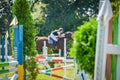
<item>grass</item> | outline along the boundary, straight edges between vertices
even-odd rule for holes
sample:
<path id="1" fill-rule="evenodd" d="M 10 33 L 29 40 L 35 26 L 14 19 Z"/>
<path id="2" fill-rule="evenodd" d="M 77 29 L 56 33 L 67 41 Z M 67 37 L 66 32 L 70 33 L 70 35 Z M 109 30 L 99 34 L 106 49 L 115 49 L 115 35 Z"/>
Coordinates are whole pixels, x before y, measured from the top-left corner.
<path id="1" fill-rule="evenodd" d="M 58 78 L 57 78 L 43 74 L 38 74 L 37 78 L 35 79 L 38 80 L 63 80 Z M 73 78 L 74 76 L 74 68 L 72 67 L 68 68 L 67 68 L 66 72 L 66 76 L 69 78 Z M 52 74 L 55 74 L 60 76 L 64 76 L 64 70 L 56 70 L 58 71 L 53 71 Z M 15 73 L 8 73 L 9 77 L 10 77 Z M 5 74 L 3 74 L 1 75 L 0 73 L 0 77 L 4 78 L 5 76 Z M 42 69 L 42 65 L 41 64 L 38 66 L 41 70 Z M 77 73 L 77 79 L 79 80 L 79 75 Z M 58 65 L 56 62 L 55 66 L 57 67 Z M 4 80 L 5 79 L 0 79 L 0 80 Z M 63 65 L 62 63 L 61 65 Z M 69 65 L 68 63 L 67 65 Z M 28 77 L 29 77 L 29 76 L 28 75 Z"/>
<path id="2" fill-rule="evenodd" d="M 61 79 L 50 76 L 44 74 L 40 74 L 38 75 L 36 80 L 61 80 Z M 72 66 L 71 68 L 67 68 L 66 72 L 66 76 L 69 78 L 74 78 L 74 68 Z M 58 71 L 53 71 L 52 74 L 55 74 L 60 76 L 64 76 L 64 70 L 56 70 Z M 77 74 L 77 79 L 79 80 L 79 76 Z"/>

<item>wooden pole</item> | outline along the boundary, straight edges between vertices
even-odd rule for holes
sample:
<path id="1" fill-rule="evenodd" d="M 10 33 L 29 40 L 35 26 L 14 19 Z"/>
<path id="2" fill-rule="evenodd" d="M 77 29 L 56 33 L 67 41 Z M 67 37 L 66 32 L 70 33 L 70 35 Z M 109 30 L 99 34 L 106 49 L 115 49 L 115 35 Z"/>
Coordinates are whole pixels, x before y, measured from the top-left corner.
<path id="1" fill-rule="evenodd" d="M 106 80 L 111 80 L 111 70 L 112 66 L 111 68 L 112 64 L 111 66 L 112 57 L 111 54 L 108 53 L 107 55 L 106 66 Z M 108 37 L 108 44 L 112 44 L 112 18 L 109 22 L 109 26 Z"/>

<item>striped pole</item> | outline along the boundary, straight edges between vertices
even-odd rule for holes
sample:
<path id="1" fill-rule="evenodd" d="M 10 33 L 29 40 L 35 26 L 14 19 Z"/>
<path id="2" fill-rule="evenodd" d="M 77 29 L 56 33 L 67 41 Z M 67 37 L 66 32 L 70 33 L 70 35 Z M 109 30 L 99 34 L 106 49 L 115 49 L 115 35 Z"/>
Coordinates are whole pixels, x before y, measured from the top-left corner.
<path id="1" fill-rule="evenodd" d="M 64 58 L 54 57 L 48 57 L 46 60 L 46 61 L 51 62 L 63 62 L 64 60 Z"/>
<path id="2" fill-rule="evenodd" d="M 46 61 L 49 62 L 66 62 L 64 61 L 69 62 L 74 62 L 74 59 L 64 59 L 64 57 L 49 57 L 41 56 L 37 56 L 35 59 L 36 62 Z"/>
<path id="3" fill-rule="evenodd" d="M 39 59 L 39 61 L 43 61 L 52 62 L 64 62 L 64 58 L 58 58 L 48 57 L 45 59 Z"/>
<path id="4" fill-rule="evenodd" d="M 18 65 L 18 73 L 19 77 L 18 75 L 18 80 L 23 80 L 24 78 L 24 73 L 23 60 L 23 25 L 18 25 L 20 26 L 16 25 L 14 27 L 14 49 L 15 55 L 14 53 L 15 57 L 14 56 L 15 60 L 17 60 L 19 64 Z"/>
<path id="5" fill-rule="evenodd" d="M 73 67 L 75 65 L 73 64 L 69 64 L 71 65 L 64 66 L 53 68 L 46 70 L 41 70 L 38 72 L 50 72 L 58 70 L 61 70 L 65 68 Z"/>
<path id="6" fill-rule="evenodd" d="M 10 80 L 17 80 L 18 78 L 18 74 L 14 74 Z"/>
<path id="7" fill-rule="evenodd" d="M 64 58 L 62 57 L 47 57 L 44 59 L 43 60 L 42 58 L 37 60 L 42 61 L 53 62 L 64 62 Z"/>
<path id="8" fill-rule="evenodd" d="M 18 61 L 12 61 L 10 62 L 0 62 L 0 67 L 10 66 L 14 66 L 18 64 Z"/>
<path id="9" fill-rule="evenodd" d="M 18 75 L 18 80 L 23 80 L 25 75 L 23 64 L 24 64 L 23 60 L 24 62 L 23 49 L 23 25 L 19 25 L 19 37 L 18 50 L 18 54 L 17 58 L 19 63 L 18 68 L 18 73 L 19 77 Z"/>
<path id="10" fill-rule="evenodd" d="M 66 78 L 68 77 L 61 76 L 54 74 L 52 74 L 48 72 L 46 73 L 47 72 L 43 72 L 41 73 L 45 74 L 49 76 L 52 76 L 58 78 L 66 80 L 73 80 L 70 78 Z"/>
<path id="11" fill-rule="evenodd" d="M 0 74 L 11 72 L 14 72 L 19 70 L 16 68 L 9 68 L 11 69 L 6 69 L 0 70 Z"/>

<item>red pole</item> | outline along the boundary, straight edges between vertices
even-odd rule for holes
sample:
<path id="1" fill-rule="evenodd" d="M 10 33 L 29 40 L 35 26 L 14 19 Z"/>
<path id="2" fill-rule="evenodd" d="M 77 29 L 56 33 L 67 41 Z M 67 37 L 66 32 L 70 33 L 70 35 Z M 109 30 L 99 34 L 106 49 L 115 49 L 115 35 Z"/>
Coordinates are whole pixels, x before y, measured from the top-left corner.
<path id="1" fill-rule="evenodd" d="M 52 59 L 52 62 L 63 62 L 63 60 L 61 59 Z"/>
<path id="2" fill-rule="evenodd" d="M 63 67 L 56 67 L 58 68 L 53 68 L 52 71 L 59 70 L 63 69 Z"/>
<path id="3" fill-rule="evenodd" d="M 64 78 L 61 76 L 59 76 L 54 74 L 51 74 L 51 76 L 56 77 L 62 79 Z"/>

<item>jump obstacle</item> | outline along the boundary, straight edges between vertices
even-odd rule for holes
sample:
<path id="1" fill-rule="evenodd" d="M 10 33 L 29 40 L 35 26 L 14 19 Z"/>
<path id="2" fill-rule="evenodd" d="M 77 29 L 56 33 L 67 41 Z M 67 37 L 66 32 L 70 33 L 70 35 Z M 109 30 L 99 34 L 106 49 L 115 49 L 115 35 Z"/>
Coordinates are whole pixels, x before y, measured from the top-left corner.
<path id="1" fill-rule="evenodd" d="M 41 73 L 51 76 L 62 79 L 69 80 L 74 80 L 72 79 L 76 80 L 76 78 L 77 70 L 76 72 L 77 68 L 75 60 L 71 59 L 66 59 L 66 55 L 67 57 L 66 52 L 66 39 L 64 39 L 64 57 L 60 57 L 60 54 L 61 50 L 59 50 L 59 57 L 47 57 L 47 50 L 46 43 L 44 40 L 43 52 L 43 56 L 37 56 L 35 60 L 37 62 L 42 62 L 40 61 L 45 62 L 63 62 L 64 64 L 64 66 L 53 68 L 46 70 L 40 70 L 37 72 Z M 67 78 L 66 75 L 66 68 L 70 68 L 68 67 L 74 67 L 74 78 L 73 79 L 71 78 Z M 61 70 L 63 69 L 64 71 L 64 76 L 60 76 L 55 74 L 51 74 L 52 71 Z M 72 62 L 75 64 L 66 65 L 67 62 Z M 45 65 L 47 65 L 46 63 Z"/>
<path id="2" fill-rule="evenodd" d="M 7 31 L 5 37 L 3 36 L 1 40 L 1 44 L 3 45 L 0 45 L 1 51 L 1 55 L 0 68 L 3 68 L 0 70 L 0 74 L 6 73 L 13 72 L 15 72 L 15 74 L 11 77 L 10 80 L 23 80 L 24 73 L 23 70 L 24 72 L 23 67 L 23 26 L 21 25 L 17 26 L 16 24 L 14 27 L 14 60 L 11 60 L 9 61 L 7 45 L 8 44 L 7 40 L 8 36 L 8 32 Z M 13 66 L 15 68 L 5 68 L 9 66 Z M 5 79 L 6 80 L 8 80 L 9 78 L 8 78 L 7 74 L 6 74 Z"/>
<path id="3" fill-rule="evenodd" d="M 120 69 L 119 71 L 120 65 L 120 55 L 119 57 L 120 53 L 120 6 L 119 9 L 119 20 L 116 20 L 114 23 L 114 25 L 112 29 L 112 10 L 109 0 L 104 0 L 98 16 L 98 29 L 97 38 L 96 53 L 95 65 L 94 80 L 105 80 L 106 77 L 106 80 L 120 80 Z M 117 55 L 117 59 L 115 60 L 118 60 L 114 62 L 117 64 L 113 64 L 111 65 L 111 55 Z M 111 76 L 111 66 L 114 65 L 115 67 L 112 71 L 115 71 L 113 72 L 112 73 L 112 78 Z M 115 40 L 113 45 L 112 43 L 112 37 Z M 112 30 L 113 28 L 114 33 L 113 35 Z M 106 59 L 109 58 L 109 61 Z M 107 16 L 107 18 L 104 17 Z M 114 35 L 114 37 L 111 36 Z M 106 73 L 107 75 L 104 74 Z M 108 64 L 109 62 L 109 66 Z M 105 11 L 107 12 L 104 12 Z M 116 65 L 118 66 L 115 66 Z"/>
<path id="4" fill-rule="evenodd" d="M 72 59 L 64 59 L 64 57 L 49 57 L 41 56 L 37 56 L 35 60 L 37 62 L 43 61 L 52 62 L 66 62 L 64 61 L 69 62 L 74 62 L 74 60 Z"/>
<path id="5" fill-rule="evenodd" d="M 60 76 L 55 74 L 51 74 L 50 72 L 58 70 L 63 70 L 64 68 L 68 68 L 74 66 L 74 64 L 69 64 L 71 65 L 64 66 L 53 68 L 46 70 L 40 70 L 39 72 L 44 74 L 58 78 L 67 80 L 71 80 L 73 79 L 69 78 L 63 76 Z"/>

